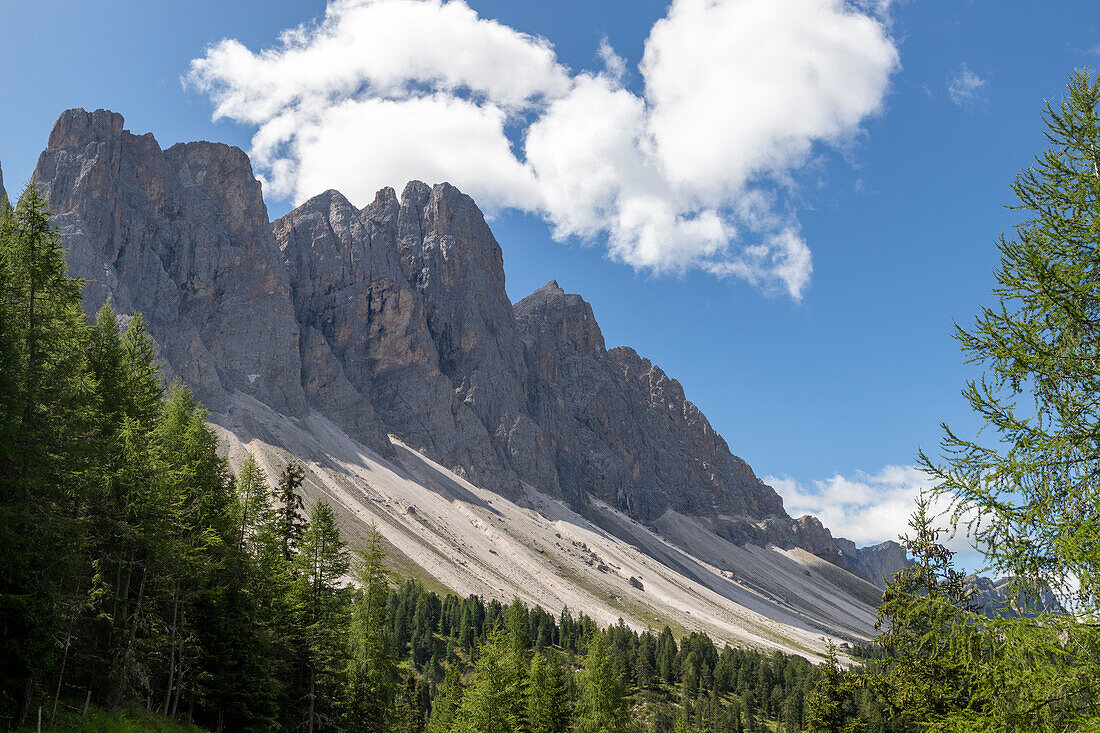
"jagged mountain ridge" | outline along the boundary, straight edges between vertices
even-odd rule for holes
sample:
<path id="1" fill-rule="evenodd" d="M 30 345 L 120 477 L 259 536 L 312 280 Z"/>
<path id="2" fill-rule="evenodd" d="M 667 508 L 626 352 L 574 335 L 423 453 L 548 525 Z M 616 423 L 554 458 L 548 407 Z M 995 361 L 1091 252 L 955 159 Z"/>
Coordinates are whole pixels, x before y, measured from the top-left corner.
<path id="1" fill-rule="evenodd" d="M 294 420 L 317 412 L 382 457 L 394 455 L 390 433 L 471 482 L 517 501 L 531 488 L 585 513 L 595 499 L 684 543 L 677 517 L 688 517 L 730 543 L 797 547 L 878 580 L 871 571 L 904 561 L 900 548 L 886 546 L 886 560 L 861 562 L 861 549 L 835 539 L 815 518 L 789 518 L 778 495 L 732 452 L 675 381 L 626 346 L 608 350 L 589 305 L 552 282 L 513 306 L 505 294 L 502 252 L 475 203 L 452 186 L 409 183 L 400 199 L 388 188 L 361 210 L 333 190 L 317 196 L 272 224 L 247 156 L 237 148 L 206 142 L 179 144 L 162 151 L 151 134 L 132 135 L 115 112 L 71 110 L 61 115 L 33 175 L 54 211 L 73 274 L 88 279 L 84 304 L 91 313 L 106 299 L 121 313 L 143 311 L 170 373 L 185 380 L 217 419 L 243 394 Z"/>

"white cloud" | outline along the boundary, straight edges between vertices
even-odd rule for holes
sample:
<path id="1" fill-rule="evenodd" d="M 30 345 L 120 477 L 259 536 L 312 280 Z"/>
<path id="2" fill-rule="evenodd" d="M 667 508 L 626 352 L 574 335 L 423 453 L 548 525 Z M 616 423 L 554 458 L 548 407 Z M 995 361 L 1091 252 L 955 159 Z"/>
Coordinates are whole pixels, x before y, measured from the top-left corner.
<path id="1" fill-rule="evenodd" d="M 845 537 L 863 545 L 898 539 L 901 535 L 912 534 L 907 522 L 915 509 L 917 497 L 933 486 L 927 475 L 917 466 L 890 465 L 873 474 L 858 471 L 850 477 L 837 473 L 828 478 L 813 480 L 810 488 L 788 476 L 769 476 L 761 479 L 776 490 L 784 500 L 785 509 L 791 516 L 814 515 L 836 536 Z M 936 519 L 933 524 L 948 533 L 940 539 L 957 554 L 956 564 L 973 570 L 981 566 L 981 558 L 967 537 L 965 524 L 951 536 L 947 499 L 941 498 L 933 501 L 930 511 Z"/>
<path id="2" fill-rule="evenodd" d="M 958 106 L 967 106 L 980 99 L 981 93 L 987 82 L 971 71 L 964 62 L 955 73 L 949 78 L 947 88 L 950 99 Z"/>
<path id="3" fill-rule="evenodd" d="M 289 108 L 329 104 L 341 98 L 380 97 L 409 98 L 417 85 L 453 93 L 465 89 L 498 105 L 516 108 L 530 105 L 540 96 L 558 94 L 569 88 L 569 78 L 548 41 L 522 33 L 494 21 L 483 19 L 464 3 L 438 0 L 331 0 L 320 23 L 285 30 L 277 47 L 254 53 L 235 40 L 224 40 L 208 48 L 206 55 L 193 61 L 188 79 L 201 90 L 209 92 L 215 104 L 215 119 L 225 117 L 260 125 Z"/>
<path id="4" fill-rule="evenodd" d="M 898 56 L 878 21 L 829 0 L 740 0 L 726 3 L 709 0 L 678 0 L 650 32 L 641 66 L 657 155 L 671 179 L 710 200 L 742 189 L 750 176 L 784 171 L 801 162 L 816 142 L 835 142 L 855 133 L 861 120 L 878 109 Z"/>
<path id="5" fill-rule="evenodd" d="M 608 76 L 613 80 L 620 83 L 625 79 L 627 70 L 625 59 L 616 53 L 606 35 L 601 37 L 598 51 L 598 55 L 603 63 Z"/>
<path id="6" fill-rule="evenodd" d="M 256 127 L 251 154 L 270 194 L 299 202 L 328 188 L 340 188 L 352 201 L 368 202 L 376 189 L 414 179 L 453 182 L 490 210 L 512 207 L 544 216 L 556 237 L 605 242 L 611 258 L 657 273 L 701 269 L 721 277 L 733 276 L 799 301 L 810 279 L 813 257 L 799 230 L 789 190 L 794 173 L 821 145 L 846 145 L 858 134 L 862 121 L 880 109 L 899 56 L 882 20 L 889 2 L 862 0 L 674 0 L 645 43 L 639 94 L 623 86 L 630 77 L 626 62 L 604 38 L 597 49 L 602 69 L 574 72 L 560 63 L 550 42 L 478 16 L 463 0 L 331 0 L 322 20 L 286 31 L 274 47 L 254 52 L 235 40 L 220 41 L 193 62 L 185 83 L 211 96 L 215 116 Z"/>
<path id="7" fill-rule="evenodd" d="M 310 118 L 298 119 L 286 156 L 257 144 L 261 161 L 285 162 L 288 167 L 282 176 L 277 170 L 271 181 L 275 193 L 293 194 L 299 200 L 333 187 L 340 189 L 350 200 L 366 204 L 383 183 L 398 185 L 412 179 L 452 182 L 477 199 L 497 205 L 531 209 L 539 205 L 539 195 L 531 170 L 516 160 L 502 131 L 507 117 L 500 109 L 445 95 L 435 95 L 399 101 L 384 99 L 345 100 L 321 110 Z M 416 144 L 391 144 L 403 140 L 417 140 Z"/>

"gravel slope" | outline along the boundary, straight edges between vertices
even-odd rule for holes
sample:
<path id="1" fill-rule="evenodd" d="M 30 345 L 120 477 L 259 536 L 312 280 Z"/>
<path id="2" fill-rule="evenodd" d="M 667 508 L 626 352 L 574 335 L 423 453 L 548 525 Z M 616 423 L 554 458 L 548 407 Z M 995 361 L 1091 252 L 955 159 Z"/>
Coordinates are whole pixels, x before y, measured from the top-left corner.
<path id="1" fill-rule="evenodd" d="M 636 629 L 671 627 L 676 631 L 704 631 L 718 642 L 820 657 L 827 637 L 848 642 L 870 636 L 877 590 L 863 580 L 804 551 L 731 545 L 684 516 L 670 512 L 649 528 L 596 500 L 591 518 L 580 517 L 562 503 L 529 488 L 515 503 L 470 483 L 393 439 L 394 457 L 387 460 L 348 437 L 330 421 L 314 413 L 300 419 L 283 417 L 250 397 L 237 394 L 229 411 L 211 418 L 234 465 L 252 450 L 273 480 L 293 456 L 307 466 L 306 497 L 309 506 L 322 496 L 335 506 L 353 550 L 370 524 L 375 523 L 389 544 L 395 570 L 421 579 L 434 588 L 507 601 L 515 597 L 558 613 L 565 605 L 608 625 L 622 620 Z"/>

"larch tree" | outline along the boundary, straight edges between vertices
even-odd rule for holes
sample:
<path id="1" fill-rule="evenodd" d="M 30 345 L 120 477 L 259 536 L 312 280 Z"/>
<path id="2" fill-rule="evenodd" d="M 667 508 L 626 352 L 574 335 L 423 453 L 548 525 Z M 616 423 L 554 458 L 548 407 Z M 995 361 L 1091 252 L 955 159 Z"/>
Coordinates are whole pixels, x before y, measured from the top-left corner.
<path id="1" fill-rule="evenodd" d="M 630 710 L 626 687 L 618 670 L 606 634 L 596 632 L 589 637 L 576 714 L 576 730 L 580 733 L 622 733 L 630 729 Z"/>
<path id="2" fill-rule="evenodd" d="M 302 727 L 308 732 L 339 729 L 339 712 L 336 702 L 340 701 L 348 624 L 350 593 L 341 580 L 351 565 L 345 541 L 341 537 L 331 506 L 322 500 L 317 502 L 310 514 L 309 527 L 303 535 L 301 550 L 296 558 L 297 572 L 296 581 L 303 619 L 305 680 Z"/>
<path id="3" fill-rule="evenodd" d="M 936 480 L 936 492 L 952 501 L 954 521 L 965 524 L 977 548 L 985 554 L 990 570 L 1014 578 L 1013 594 L 1023 602 L 1015 617 L 990 620 L 985 629 L 998 647 L 972 666 L 975 684 L 997 698 L 978 719 L 965 710 L 944 725 L 981 727 L 986 730 L 1079 730 L 1100 728 L 1100 114 L 1100 79 L 1082 70 L 1072 75 L 1063 99 L 1046 105 L 1044 116 L 1049 147 L 1018 175 L 1013 188 L 1023 220 L 999 240 L 1001 260 L 995 275 L 994 304 L 981 308 L 972 327 L 956 329 L 967 360 L 984 368 L 983 376 L 967 383 L 963 395 L 984 426 L 979 438 L 966 438 L 945 425 L 941 460 L 921 455 L 924 466 Z M 1058 596 L 1064 613 L 1037 602 L 1049 588 Z"/>
<path id="4" fill-rule="evenodd" d="M 355 564 L 356 590 L 352 605 L 349 652 L 347 673 L 349 682 L 351 715 L 365 730 L 382 732 L 389 729 L 397 689 L 396 680 L 397 663 L 387 603 L 390 587 L 383 537 L 376 526 L 371 525 Z"/>

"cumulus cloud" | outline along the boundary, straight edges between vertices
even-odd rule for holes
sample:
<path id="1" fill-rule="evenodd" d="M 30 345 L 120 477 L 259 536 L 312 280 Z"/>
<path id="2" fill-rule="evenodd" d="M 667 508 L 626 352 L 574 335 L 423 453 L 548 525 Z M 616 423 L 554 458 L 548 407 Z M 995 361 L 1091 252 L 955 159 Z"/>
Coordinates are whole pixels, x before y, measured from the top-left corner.
<path id="1" fill-rule="evenodd" d="M 947 87 L 949 97 L 957 106 L 968 106 L 979 100 L 987 81 L 982 79 L 968 68 L 967 64 L 963 63 L 949 79 Z"/>
<path id="2" fill-rule="evenodd" d="M 769 476 L 762 479 L 782 496 L 787 511 L 791 516 L 814 515 L 837 536 L 846 537 L 861 545 L 896 539 L 910 533 L 908 521 L 916 507 L 917 498 L 932 486 L 927 475 L 917 466 L 890 465 L 873 474 L 859 471 L 850 476 L 835 474 L 829 478 L 813 480 L 809 487 L 788 476 Z M 950 533 L 942 538 L 947 546 L 958 554 L 957 563 L 972 570 L 981 566 L 981 559 L 966 534 L 965 522 L 951 537 L 949 507 L 946 499 L 936 499 L 930 509 L 936 518 L 935 525 Z"/>
<path id="3" fill-rule="evenodd" d="M 879 111 L 899 57 L 883 20 L 889 2 L 862 0 L 674 0 L 646 39 L 637 91 L 627 87 L 632 71 L 605 38 L 597 49 L 601 68 L 573 71 L 558 60 L 551 42 L 479 16 L 464 0 L 331 0 L 321 20 L 285 31 L 273 47 L 255 51 L 232 39 L 220 41 L 192 62 L 184 83 L 210 96 L 215 117 L 256 127 L 250 152 L 270 194 L 299 202 L 328 188 L 340 188 L 351 200 L 366 203 L 378 188 L 412 179 L 453 182 L 490 210 L 513 208 L 544 216 L 556 238 L 606 243 L 610 257 L 655 274 L 700 269 L 720 277 L 733 276 L 799 301 L 811 277 L 812 255 L 800 232 L 789 189 L 795 172 L 823 146 L 845 145 L 858 134 L 863 120 Z"/>

